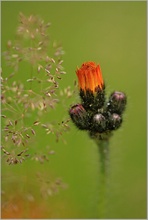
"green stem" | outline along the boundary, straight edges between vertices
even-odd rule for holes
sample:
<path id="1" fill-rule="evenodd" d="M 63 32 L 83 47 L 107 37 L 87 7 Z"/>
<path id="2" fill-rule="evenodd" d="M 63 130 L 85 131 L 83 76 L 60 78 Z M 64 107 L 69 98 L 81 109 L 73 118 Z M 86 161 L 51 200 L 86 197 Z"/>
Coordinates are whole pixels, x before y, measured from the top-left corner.
<path id="1" fill-rule="evenodd" d="M 106 208 L 107 185 L 108 175 L 109 156 L 109 141 L 107 140 L 102 140 L 97 143 L 100 156 L 100 173 L 99 178 L 100 176 L 99 193 L 99 203 L 98 212 L 100 218 L 105 218 Z"/>
<path id="2" fill-rule="evenodd" d="M 98 148 L 100 156 L 100 169 L 103 176 L 106 176 L 107 179 L 108 170 L 109 160 L 109 141 L 107 140 L 100 140 L 102 141 L 97 141 Z"/>
<path id="3" fill-rule="evenodd" d="M 112 133 L 111 132 L 107 132 L 105 133 L 101 133 L 103 134 L 97 133 L 90 133 L 90 137 L 95 141 L 98 147 L 98 149 L 100 160 L 100 165 L 99 184 L 98 205 L 98 217 L 101 218 L 105 218 L 106 208 L 107 189 L 108 176 L 109 162 L 109 140 L 112 135 Z"/>
<path id="4" fill-rule="evenodd" d="M 91 136 L 95 141 L 98 147 L 99 154 L 100 158 L 99 165 L 100 163 L 100 173 L 99 177 L 100 181 L 99 182 L 98 207 L 98 217 L 103 219 L 104 218 L 105 218 L 106 211 L 106 207 L 107 189 L 108 178 L 109 160 L 109 144 L 110 136 L 113 134 L 109 133 L 107 133 L 102 135 L 98 134 L 92 135 Z"/>

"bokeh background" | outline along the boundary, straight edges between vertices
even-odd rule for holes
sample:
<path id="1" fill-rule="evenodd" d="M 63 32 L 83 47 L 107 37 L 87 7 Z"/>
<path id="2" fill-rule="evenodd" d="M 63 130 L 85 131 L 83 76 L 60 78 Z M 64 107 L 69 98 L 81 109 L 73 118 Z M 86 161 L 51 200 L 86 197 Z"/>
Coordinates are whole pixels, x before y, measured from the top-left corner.
<path id="1" fill-rule="evenodd" d="M 65 51 L 64 60 L 64 67 L 67 73 L 61 83 L 61 87 L 73 86 L 74 79 L 76 81 L 75 68 L 86 61 L 94 61 L 100 64 L 106 85 L 106 91 L 107 95 L 114 90 L 124 91 L 127 95 L 128 101 L 127 108 L 124 115 L 124 122 L 122 128 L 116 131 L 110 142 L 110 169 L 107 195 L 106 199 L 107 203 L 105 212 L 106 218 L 140 218 L 146 218 L 146 2 L 142 1 L 136 2 L 120 2 L 116 1 L 112 2 L 44 2 L 39 1 L 29 2 L 1 2 L 2 35 L 2 51 L 6 50 L 6 41 L 15 39 L 15 34 L 18 21 L 19 12 L 23 13 L 27 16 L 32 15 L 38 15 L 47 22 L 50 21 L 52 25 L 49 30 L 49 34 L 51 38 L 61 42 Z M 2 201 L 5 205 L 2 213 L 3 217 L 16 218 L 98 218 L 98 185 L 99 179 L 98 174 L 99 158 L 96 145 L 91 141 L 85 132 L 78 130 L 70 123 L 71 130 L 63 136 L 67 143 L 59 142 L 55 142 L 54 139 L 46 136 L 42 133 L 37 138 L 35 147 L 39 150 L 49 141 L 55 151 L 55 153 L 47 163 L 41 164 L 28 159 L 24 163 L 10 166 L 2 160 L 2 190 L 4 193 Z M 57 194 L 44 198 L 40 195 L 39 184 L 35 178 L 35 173 L 38 171 L 46 176 L 60 177 L 68 187 L 64 190 L 60 190 Z M 69 100 L 66 106 L 61 105 L 59 110 L 46 119 L 50 121 L 52 117 L 57 117 L 61 120 L 66 117 L 69 106 Z M 4 63 L 3 75 L 7 76 L 7 68 Z M 77 94 L 73 99 L 71 105 L 79 100 Z M 31 198 L 27 200 L 25 195 L 34 195 L 35 200 Z M 18 80 L 23 79 L 23 75 L 19 74 Z"/>

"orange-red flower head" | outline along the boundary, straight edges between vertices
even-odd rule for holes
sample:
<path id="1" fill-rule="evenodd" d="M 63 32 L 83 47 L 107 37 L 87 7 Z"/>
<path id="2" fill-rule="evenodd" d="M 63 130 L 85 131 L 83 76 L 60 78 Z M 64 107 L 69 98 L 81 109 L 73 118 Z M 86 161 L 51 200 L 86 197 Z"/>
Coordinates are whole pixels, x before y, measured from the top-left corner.
<path id="1" fill-rule="evenodd" d="M 100 70 L 100 65 L 96 65 L 96 63 L 94 62 L 84 62 L 80 68 L 77 68 L 76 72 L 78 79 L 79 84 L 79 88 L 82 90 L 86 93 L 86 91 L 90 91 L 94 93 L 98 91 L 98 89 L 101 90 L 104 88 L 104 82 L 102 77 L 101 68 Z"/>
<path id="2" fill-rule="evenodd" d="M 98 140 L 107 140 L 110 136 L 111 132 L 117 129 L 121 126 L 122 122 L 122 115 L 125 109 L 127 100 L 126 96 L 123 92 L 115 91 L 111 94 L 108 100 L 106 100 L 105 91 L 105 85 L 103 80 L 101 71 L 100 66 L 93 62 L 84 62 L 80 68 L 77 68 L 76 73 L 78 78 L 79 88 L 80 89 L 79 93 L 81 100 L 81 102 L 72 106 L 69 111 L 69 114 L 73 122 L 79 129 L 84 130 L 88 130 L 91 138 Z"/>

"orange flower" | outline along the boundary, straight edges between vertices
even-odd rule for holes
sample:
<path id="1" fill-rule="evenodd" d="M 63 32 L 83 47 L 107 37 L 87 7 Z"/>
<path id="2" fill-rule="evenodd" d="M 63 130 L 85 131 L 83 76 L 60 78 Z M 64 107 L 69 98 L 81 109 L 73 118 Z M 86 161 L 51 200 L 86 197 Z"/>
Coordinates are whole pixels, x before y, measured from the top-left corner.
<path id="1" fill-rule="evenodd" d="M 79 84 L 79 88 L 85 92 L 85 94 L 87 90 L 92 92 L 94 93 L 98 91 L 99 90 L 103 90 L 104 86 L 104 82 L 102 77 L 101 68 L 100 70 L 100 65 L 96 65 L 96 63 L 94 62 L 85 62 L 87 63 L 83 63 L 81 67 L 79 69 L 77 68 L 76 72 L 78 79 Z"/>

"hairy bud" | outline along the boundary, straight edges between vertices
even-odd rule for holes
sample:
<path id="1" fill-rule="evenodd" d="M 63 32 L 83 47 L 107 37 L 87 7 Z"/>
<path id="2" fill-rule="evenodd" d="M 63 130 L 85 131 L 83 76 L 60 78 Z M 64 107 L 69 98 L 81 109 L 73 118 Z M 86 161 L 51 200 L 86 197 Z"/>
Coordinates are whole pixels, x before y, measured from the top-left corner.
<path id="1" fill-rule="evenodd" d="M 109 102 L 107 104 L 107 109 L 112 113 L 116 113 L 120 114 L 123 113 L 124 109 L 125 111 L 126 101 L 127 103 L 126 95 L 122 92 L 114 91 L 116 92 L 114 92 L 110 95 Z"/>
<path id="2" fill-rule="evenodd" d="M 111 130 L 115 130 L 119 128 L 122 122 L 122 120 L 121 116 L 115 113 L 114 112 L 111 116 L 110 114 L 109 123 L 109 129 Z"/>
<path id="3" fill-rule="evenodd" d="M 101 133 L 105 131 L 106 125 L 106 121 L 105 117 L 101 114 L 96 114 L 95 116 L 94 114 L 93 121 L 93 129 L 97 132 Z"/>
<path id="4" fill-rule="evenodd" d="M 89 119 L 88 114 L 84 108 L 81 104 L 77 104 L 73 106 L 72 106 L 69 111 L 70 116 L 72 120 L 77 127 L 82 130 L 89 129 Z"/>

